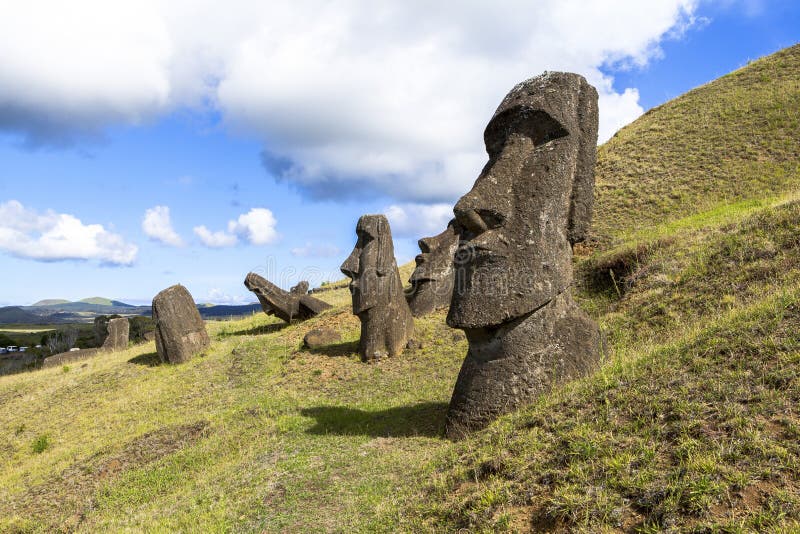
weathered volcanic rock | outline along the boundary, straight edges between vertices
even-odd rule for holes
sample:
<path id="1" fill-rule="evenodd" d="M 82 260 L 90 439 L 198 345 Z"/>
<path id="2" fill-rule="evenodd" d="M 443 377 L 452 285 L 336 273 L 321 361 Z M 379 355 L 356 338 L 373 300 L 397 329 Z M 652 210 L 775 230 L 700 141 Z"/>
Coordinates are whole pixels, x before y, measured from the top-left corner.
<path id="1" fill-rule="evenodd" d="M 303 337 L 303 346 L 312 349 L 316 349 L 336 343 L 341 342 L 341 335 L 335 330 L 327 328 L 312 329 Z"/>
<path id="2" fill-rule="evenodd" d="M 162 291 L 155 296 L 152 303 L 152 315 L 156 325 L 156 346 L 160 359 L 165 362 L 174 363 L 179 363 L 187 361 L 211 344 L 203 321 L 191 295 L 183 285 L 174 285 Z"/>
<path id="3" fill-rule="evenodd" d="M 246 287 L 256 295 L 266 315 L 274 315 L 289 323 L 294 319 L 305 320 L 314 316 L 331 307 L 332 306 L 307 294 L 308 288 L 308 282 L 302 282 L 287 292 L 255 273 L 251 272 L 246 277 L 244 283 Z"/>
<path id="4" fill-rule="evenodd" d="M 452 295 L 454 280 L 454 270 L 453 266 L 454 256 L 460 239 L 454 228 L 455 221 L 451 221 L 443 232 L 436 236 L 419 239 L 418 243 L 421 253 L 415 258 L 416 267 L 410 278 L 411 291 L 405 295 L 414 317 L 420 317 L 426 315 L 437 309 L 449 307 Z"/>
<path id="5" fill-rule="evenodd" d="M 130 327 L 129 322 L 127 318 L 117 318 L 109 320 L 106 326 L 107 334 L 104 342 L 101 349 L 113 351 L 126 349 L 128 347 Z"/>
<path id="6" fill-rule="evenodd" d="M 361 336 L 359 344 L 359 352 L 363 361 L 371 361 L 400 354 L 413 332 L 413 317 L 405 298 L 394 254 L 391 232 L 387 219 L 382 215 L 364 215 L 359 219 L 356 230 L 358 239 L 354 249 L 341 267 L 341 271 L 352 279 L 350 286 L 352 297 L 353 313 L 357 315 L 361 322 Z"/>
<path id="7" fill-rule="evenodd" d="M 455 285 L 447 320 L 450 326 L 464 330 L 470 347 L 456 384 L 447 417 L 446 433 L 453 438 L 484 426 L 495 417 L 528 402 L 555 383 L 586 374 L 596 367 L 599 359 L 599 328 L 571 301 L 570 286 L 573 279 L 571 246 L 584 238 L 591 220 L 598 119 L 596 90 L 580 75 L 554 72 L 535 77 L 514 87 L 502 102 L 483 133 L 489 160 L 472 188 L 454 207 L 460 242 L 455 255 Z"/>

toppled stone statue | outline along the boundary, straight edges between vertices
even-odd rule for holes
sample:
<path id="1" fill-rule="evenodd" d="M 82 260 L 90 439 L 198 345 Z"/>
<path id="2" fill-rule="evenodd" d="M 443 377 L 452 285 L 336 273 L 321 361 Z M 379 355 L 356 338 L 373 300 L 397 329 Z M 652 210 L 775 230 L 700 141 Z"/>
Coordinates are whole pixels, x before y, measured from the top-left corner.
<path id="1" fill-rule="evenodd" d="M 354 249 L 339 269 L 352 280 L 350 284 L 353 312 L 361 320 L 361 332 L 359 351 L 362 361 L 366 362 L 400 354 L 413 332 L 413 317 L 405 298 L 394 254 L 391 232 L 387 218 L 382 215 L 364 215 L 358 221 L 356 231 L 358 239 Z"/>
<path id="2" fill-rule="evenodd" d="M 187 361 L 210 344 L 210 340 L 203 321 L 191 295 L 185 287 L 179 284 L 170 287 L 158 293 L 154 298 L 152 304 L 152 315 L 156 325 L 155 339 L 157 351 L 162 362 L 179 363 Z"/>
<path id="3" fill-rule="evenodd" d="M 308 282 L 301 282 L 288 292 L 278 287 L 256 273 L 251 272 L 245 277 L 244 285 L 257 296 L 264 312 L 268 315 L 274 315 L 289 323 L 294 319 L 307 320 L 332 306 L 307 294 L 308 290 Z"/>
<path id="4" fill-rule="evenodd" d="M 450 326 L 464 330 L 470 347 L 455 386 L 446 421 L 446 434 L 453 439 L 483 427 L 500 414 L 512 411 L 556 383 L 588 374 L 599 364 L 599 331 L 596 323 L 574 304 L 569 287 L 573 279 L 571 245 L 584 239 L 591 220 L 598 121 L 597 91 L 577 74 L 552 72 L 522 82 L 507 94 L 483 133 L 489 160 L 472 188 L 454 207 L 461 242 L 455 256 L 456 281 L 447 321 Z"/>
<path id="5" fill-rule="evenodd" d="M 129 322 L 127 318 L 118 318 L 110 319 L 106 325 L 107 335 L 102 345 L 101 349 L 112 351 L 123 350 L 128 347 L 130 328 Z"/>
<path id="6" fill-rule="evenodd" d="M 409 279 L 411 286 L 411 291 L 405 295 L 414 317 L 420 317 L 428 314 L 437 309 L 450 306 L 454 279 L 453 258 L 459 242 L 459 238 L 454 227 L 455 221 L 451 221 L 443 232 L 436 236 L 419 239 L 418 244 L 422 253 L 415 257 L 416 267 Z"/>

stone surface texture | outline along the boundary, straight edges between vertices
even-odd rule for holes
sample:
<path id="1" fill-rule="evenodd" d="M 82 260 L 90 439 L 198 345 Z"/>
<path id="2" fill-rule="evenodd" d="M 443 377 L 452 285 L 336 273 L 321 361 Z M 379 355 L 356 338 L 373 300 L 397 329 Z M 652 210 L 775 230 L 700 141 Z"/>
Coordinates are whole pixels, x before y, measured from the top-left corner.
<path id="1" fill-rule="evenodd" d="M 411 290 L 405 295 L 413 315 L 419 317 L 426 315 L 437 309 L 449 307 L 452 295 L 454 280 L 453 260 L 459 241 L 459 237 L 454 228 L 455 221 L 451 221 L 443 232 L 436 236 L 419 239 L 418 244 L 421 252 L 415 259 L 416 267 L 409 279 Z"/>
<path id="2" fill-rule="evenodd" d="M 130 327 L 128 319 L 124 318 L 116 318 L 109 320 L 106 327 L 107 334 L 102 346 L 102 350 L 114 351 L 127 349 L 129 341 Z"/>
<path id="3" fill-rule="evenodd" d="M 411 311 L 405 299 L 402 284 L 394 255 L 392 236 L 388 221 L 384 215 L 364 215 L 358 221 L 356 231 L 358 239 L 353 251 L 341 266 L 341 271 L 351 279 L 350 287 L 352 298 L 353 312 L 361 320 L 361 336 L 359 344 L 359 351 L 362 361 L 367 362 L 401 354 L 413 331 L 413 319 Z"/>
<path id="4" fill-rule="evenodd" d="M 297 319 L 302 320 L 308 319 L 331 307 L 325 302 L 308 295 L 308 282 L 302 282 L 287 292 L 256 273 L 251 272 L 245 278 L 244 285 L 257 296 L 264 312 L 268 315 L 274 315 L 287 322 Z"/>
<path id="5" fill-rule="evenodd" d="M 177 284 L 162 291 L 155 296 L 152 303 L 152 313 L 156 326 L 156 347 L 160 358 L 163 362 L 180 363 L 187 361 L 207 347 L 210 343 L 203 320 L 189 291 L 184 286 Z"/>
<path id="6" fill-rule="evenodd" d="M 455 387 L 446 421 L 446 434 L 455 439 L 530 401 L 556 383 L 587 374 L 598 365 L 600 337 L 597 325 L 573 303 L 570 291 L 572 280 L 572 245 L 584 239 L 591 220 L 598 120 L 597 91 L 581 76 L 569 73 L 549 72 L 516 85 L 503 100 L 483 133 L 489 160 L 470 191 L 459 200 L 454 209 L 460 242 L 454 258 L 455 284 L 447 321 L 450 326 L 464 330 L 470 346 Z"/>

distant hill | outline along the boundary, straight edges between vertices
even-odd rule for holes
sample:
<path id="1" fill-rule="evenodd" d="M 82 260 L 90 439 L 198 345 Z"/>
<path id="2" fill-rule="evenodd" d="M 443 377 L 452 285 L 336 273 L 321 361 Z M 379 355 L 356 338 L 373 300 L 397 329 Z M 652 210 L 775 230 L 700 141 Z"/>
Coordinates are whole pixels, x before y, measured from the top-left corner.
<path id="1" fill-rule="evenodd" d="M 131 307 L 131 305 L 125 303 L 120 301 L 112 300 L 107 298 L 101 297 L 93 297 L 89 298 L 82 299 L 76 302 L 88 304 L 105 306 L 126 307 Z"/>
<path id="2" fill-rule="evenodd" d="M 10 306 L 0 308 L 0 324 L 42 324 L 47 322 L 43 317 L 27 311 L 20 307 Z"/>
<path id="3" fill-rule="evenodd" d="M 198 305 L 198 310 L 203 318 L 221 318 L 235 316 L 249 315 L 255 312 L 260 312 L 262 309 L 259 303 L 253 303 L 255 304 L 241 305 L 234 306 L 232 305 L 216 305 L 210 304 L 202 305 Z"/>
<path id="4" fill-rule="evenodd" d="M 43 299 L 31 305 L 35 307 L 38 306 L 49 306 L 65 304 L 69 303 L 70 301 L 62 299 Z"/>

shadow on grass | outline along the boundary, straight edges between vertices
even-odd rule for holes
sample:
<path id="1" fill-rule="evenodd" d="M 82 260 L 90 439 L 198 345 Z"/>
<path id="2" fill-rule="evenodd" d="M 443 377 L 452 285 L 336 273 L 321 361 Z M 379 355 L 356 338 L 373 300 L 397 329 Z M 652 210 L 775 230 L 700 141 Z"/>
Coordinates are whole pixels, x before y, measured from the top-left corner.
<path id="1" fill-rule="evenodd" d="M 280 323 L 272 323 L 247 329 L 229 332 L 222 331 L 217 334 L 217 337 L 222 338 L 233 336 L 258 335 L 273 333 L 281 330 L 290 325 L 284 322 Z"/>
<path id="2" fill-rule="evenodd" d="M 448 404 L 440 402 L 427 402 L 414 405 L 397 407 L 376 411 L 368 411 L 338 406 L 323 406 L 301 409 L 301 415 L 316 418 L 316 424 L 306 432 L 310 434 L 323 435 L 331 434 L 340 435 L 364 435 L 374 437 L 410 437 L 415 436 L 442 437 L 443 429 Z"/>
<path id="3" fill-rule="evenodd" d="M 358 350 L 359 340 L 343 342 L 327 345 L 322 347 L 311 349 L 307 349 L 309 353 L 323 355 L 331 357 L 337 357 L 348 356 L 357 352 Z"/>
<path id="4" fill-rule="evenodd" d="M 128 360 L 128 363 L 130 363 L 152 367 L 158 366 L 162 364 L 157 352 L 152 352 L 139 355 Z"/>

